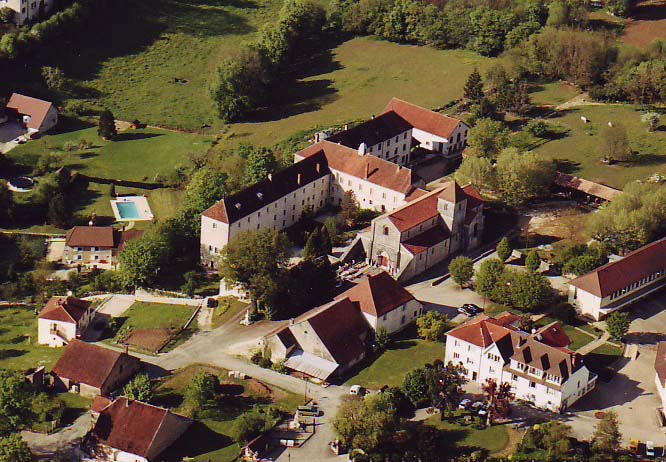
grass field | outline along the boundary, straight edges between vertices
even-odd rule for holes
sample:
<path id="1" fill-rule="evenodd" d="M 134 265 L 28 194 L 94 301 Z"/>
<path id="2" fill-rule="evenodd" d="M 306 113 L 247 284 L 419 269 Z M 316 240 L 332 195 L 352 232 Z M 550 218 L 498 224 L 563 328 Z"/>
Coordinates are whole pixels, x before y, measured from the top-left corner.
<path id="1" fill-rule="evenodd" d="M 394 342 L 391 347 L 366 367 L 347 380 L 345 384 L 350 385 L 358 384 L 370 389 L 378 389 L 385 385 L 392 386 L 401 386 L 407 372 L 433 362 L 437 359 L 444 360 L 445 344 L 420 340 L 400 340 Z"/>
<path id="2" fill-rule="evenodd" d="M 8 369 L 23 370 L 44 365 L 48 371 L 63 353 L 64 348 L 51 348 L 47 346 L 41 346 L 37 344 L 37 320 L 32 308 L 20 307 L 0 308 L 0 368 Z"/>
<path id="3" fill-rule="evenodd" d="M 188 153 L 204 152 L 210 147 L 212 138 L 203 136 L 179 133 L 163 130 L 148 129 L 130 130 L 119 134 L 116 141 L 104 141 L 98 137 L 96 128 L 92 127 L 46 136 L 19 146 L 10 152 L 10 157 L 19 163 L 33 167 L 42 153 L 55 152 L 62 156 L 64 165 L 90 176 L 141 182 L 154 182 L 157 175 L 169 174 L 179 164 L 186 164 L 186 157 Z M 77 143 L 81 140 L 93 142 L 93 148 L 81 151 L 67 152 L 63 150 L 64 144 L 69 141 Z"/>
<path id="4" fill-rule="evenodd" d="M 557 117 L 550 119 L 552 123 L 559 124 L 569 130 L 568 136 L 550 141 L 534 150 L 545 158 L 553 159 L 559 162 L 565 170 L 589 180 L 603 183 L 613 187 L 622 189 L 628 182 L 649 177 L 652 173 L 666 173 L 666 131 L 662 125 L 656 132 L 648 133 L 645 126 L 641 121 L 641 112 L 632 106 L 624 105 L 605 105 L 601 106 L 587 106 L 563 112 Z M 609 121 L 616 124 L 621 123 L 626 127 L 632 149 L 639 154 L 635 162 L 619 162 L 613 165 L 602 164 L 602 131 Z M 585 116 L 591 123 L 584 124 L 581 120 L 581 116 Z"/>
<path id="5" fill-rule="evenodd" d="M 302 404 L 302 396 L 274 387 L 267 388 L 252 379 L 243 381 L 229 378 L 226 370 L 209 366 L 193 365 L 179 371 L 156 389 L 156 404 L 174 408 L 178 412 L 190 412 L 183 403 L 184 395 L 191 378 L 199 371 L 204 371 L 218 376 L 222 385 L 234 396 L 223 396 L 215 418 L 205 418 L 196 422 L 187 433 L 169 452 L 167 459 L 176 461 L 185 456 L 192 457 L 194 461 L 201 462 L 215 461 L 220 462 L 230 462 L 236 459 L 240 453 L 241 447 L 230 438 L 234 420 L 257 403 L 261 406 L 272 404 L 286 412 L 294 412 L 297 406 Z"/>
<path id="6" fill-rule="evenodd" d="M 451 437 L 456 439 L 456 447 L 472 450 L 485 450 L 490 454 L 494 454 L 502 451 L 506 448 L 510 441 L 509 431 L 514 431 L 503 425 L 497 425 L 481 429 L 476 429 L 469 425 L 462 425 L 455 422 L 446 420 L 441 421 L 439 415 L 434 415 L 426 421 L 427 424 L 439 429 L 445 430 L 449 432 Z"/>
<path id="7" fill-rule="evenodd" d="M 534 85 L 530 92 L 530 97 L 533 104 L 540 105 L 558 105 L 567 101 L 581 93 L 573 86 L 560 81 L 556 82 L 552 82 Z"/>

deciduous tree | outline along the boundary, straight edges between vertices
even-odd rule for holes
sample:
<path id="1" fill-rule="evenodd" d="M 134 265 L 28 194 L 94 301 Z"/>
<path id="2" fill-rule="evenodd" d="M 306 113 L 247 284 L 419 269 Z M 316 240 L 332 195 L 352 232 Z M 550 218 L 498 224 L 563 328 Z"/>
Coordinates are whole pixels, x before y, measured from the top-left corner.
<path id="1" fill-rule="evenodd" d="M 123 389 L 123 393 L 127 398 L 147 403 L 151 402 L 153 398 L 153 386 L 148 375 L 143 373 L 135 376 L 131 381 L 127 383 Z"/>
<path id="2" fill-rule="evenodd" d="M 628 313 L 624 312 L 613 312 L 606 320 L 606 326 L 609 333 L 615 340 L 622 341 L 628 333 L 630 325 L 630 319 Z"/>
<path id="3" fill-rule="evenodd" d="M 30 386 L 23 375 L 18 372 L 9 371 L 0 369 L 0 435 L 6 435 L 28 425 L 32 421 L 31 410 L 32 390 Z"/>
<path id="4" fill-rule="evenodd" d="M 463 256 L 459 256 L 452 260 L 448 268 L 452 278 L 461 288 L 470 283 L 474 275 L 473 262 L 470 258 Z"/>
<path id="5" fill-rule="evenodd" d="M 435 341 L 441 341 L 447 328 L 447 322 L 445 317 L 437 311 L 429 311 L 416 319 L 417 328 L 419 337 L 420 337 L 426 340 Z"/>
<path id="6" fill-rule="evenodd" d="M 479 119 L 474 127 L 470 131 L 468 143 L 475 156 L 486 157 L 492 159 L 496 159 L 500 152 L 509 145 L 509 133 L 503 123 L 490 119 Z"/>
<path id="7" fill-rule="evenodd" d="M 633 153 L 629 143 L 626 127 L 616 122 L 613 126 L 606 126 L 602 133 L 602 150 L 603 158 L 610 162 L 617 160 L 624 161 L 629 160 L 633 157 Z"/>
<path id="8" fill-rule="evenodd" d="M 195 171 L 190 180 L 186 188 L 184 202 L 184 206 L 200 213 L 213 205 L 218 201 L 223 198 L 228 191 L 226 186 L 228 175 L 224 173 L 206 167 L 202 167 Z"/>
<path id="9" fill-rule="evenodd" d="M 605 411 L 603 417 L 597 422 L 592 439 L 592 449 L 598 453 L 608 455 L 613 453 L 620 447 L 621 435 L 619 428 L 619 424 L 618 417 L 615 411 Z"/>
<path id="10" fill-rule="evenodd" d="M 482 387 L 487 405 L 488 404 L 487 425 L 491 425 L 496 420 L 500 418 L 505 418 L 511 413 L 511 402 L 514 397 L 514 395 L 511 390 L 511 384 L 507 382 L 497 383 L 497 381 L 491 378 L 488 378 Z"/>
<path id="11" fill-rule="evenodd" d="M 32 462 L 33 456 L 27 443 L 22 438 L 20 434 L 15 433 L 0 439 L 0 462 Z"/>

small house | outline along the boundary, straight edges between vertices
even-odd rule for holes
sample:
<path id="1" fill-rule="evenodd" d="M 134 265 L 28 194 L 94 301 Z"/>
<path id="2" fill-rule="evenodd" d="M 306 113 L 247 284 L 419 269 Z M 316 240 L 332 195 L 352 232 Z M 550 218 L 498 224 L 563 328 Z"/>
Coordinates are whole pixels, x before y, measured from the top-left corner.
<path id="1" fill-rule="evenodd" d="M 117 257 L 128 241 L 141 237 L 143 232 L 139 230 L 120 231 L 112 227 L 88 226 L 76 226 L 67 232 L 62 261 L 66 264 L 92 268 L 107 269 L 115 269 L 117 262 Z"/>
<path id="2" fill-rule="evenodd" d="M 74 297 L 68 296 L 54 296 L 47 303 L 38 316 L 38 343 L 55 347 L 61 347 L 67 344 L 73 339 L 80 338 L 95 316 L 95 312 L 91 305 L 91 302 Z"/>
<path id="3" fill-rule="evenodd" d="M 54 127 L 58 121 L 58 111 L 54 105 L 50 102 L 15 93 L 11 97 L 6 107 L 6 112 L 8 116 L 26 128 L 29 136 L 38 133 L 43 133 Z"/>
<path id="4" fill-rule="evenodd" d="M 65 350 L 64 354 L 57 362 L 52 371 L 56 386 L 58 388 L 81 394 L 82 396 L 93 397 L 101 395 L 106 396 L 125 385 L 140 370 L 141 361 L 136 357 L 130 355 L 126 352 L 120 352 L 96 345 L 83 342 L 79 340 L 72 340 Z"/>

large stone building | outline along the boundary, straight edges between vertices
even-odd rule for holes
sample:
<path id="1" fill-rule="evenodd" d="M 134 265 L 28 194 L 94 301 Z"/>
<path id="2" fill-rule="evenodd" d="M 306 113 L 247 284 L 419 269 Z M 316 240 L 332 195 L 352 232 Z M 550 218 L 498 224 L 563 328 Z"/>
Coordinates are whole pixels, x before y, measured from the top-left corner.
<path id="1" fill-rule="evenodd" d="M 567 348 L 571 341 L 557 322 L 548 325 L 532 333 L 523 332 L 518 327 L 519 317 L 510 313 L 504 313 L 495 318 L 481 315 L 447 332 L 445 361 L 462 365 L 465 369 L 469 380 L 482 384 L 489 379 L 510 384 L 516 399 L 528 401 L 538 407 L 557 412 L 565 410 L 595 387 L 597 376 L 589 371 L 583 363 L 582 357 Z"/>
<path id="2" fill-rule="evenodd" d="M 76 226 L 67 232 L 62 260 L 65 265 L 104 269 L 115 269 L 118 263 L 117 258 L 127 242 L 143 236 L 143 231 L 135 230 L 121 231 L 112 227 L 88 226 Z"/>
<path id="3" fill-rule="evenodd" d="M 640 248 L 621 259 L 602 266 L 590 272 L 572 280 L 569 284 L 569 303 L 576 307 L 580 314 L 598 321 L 604 318 L 613 312 L 624 308 L 666 286 L 666 237 Z"/>
<path id="4" fill-rule="evenodd" d="M 469 128 L 463 122 L 394 98 L 381 115 L 357 126 L 317 142 L 295 154 L 295 164 L 235 194 L 225 198 L 203 212 L 201 219 L 201 262 L 213 267 L 220 252 L 233 237 L 243 231 L 270 227 L 281 230 L 294 225 L 305 211 L 317 211 L 327 205 L 339 206 L 346 192 L 351 190 L 361 208 L 372 209 L 383 213 L 392 211 L 425 194 L 425 182 L 403 165 L 411 162 L 414 148 L 419 147 L 435 153 L 450 155 L 461 152 L 465 145 Z"/>
<path id="5" fill-rule="evenodd" d="M 374 219 L 369 229 L 359 234 L 368 259 L 375 265 L 384 269 L 397 279 L 407 280 L 419 274 L 455 253 L 477 247 L 481 242 L 484 225 L 483 202 L 478 193 L 471 185 L 462 189 L 456 182 L 452 181 L 442 187 L 431 192 L 424 194 L 399 208 Z"/>

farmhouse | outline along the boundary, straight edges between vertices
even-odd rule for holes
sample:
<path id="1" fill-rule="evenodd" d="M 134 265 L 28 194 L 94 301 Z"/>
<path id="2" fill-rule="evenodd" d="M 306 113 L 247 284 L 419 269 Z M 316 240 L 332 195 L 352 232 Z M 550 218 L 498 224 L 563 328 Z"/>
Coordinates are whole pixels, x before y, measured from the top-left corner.
<path id="1" fill-rule="evenodd" d="M 52 347 L 61 347 L 67 344 L 74 339 L 80 338 L 94 317 L 95 311 L 91 306 L 91 302 L 73 297 L 69 296 L 55 296 L 50 298 L 47 303 L 38 315 L 38 343 Z"/>
<path id="2" fill-rule="evenodd" d="M 28 22 L 31 22 L 42 19 L 52 10 L 55 0 L 4 0 L 1 7 L 7 7 L 15 11 L 14 20 L 18 25 L 22 25 Z"/>
<path id="3" fill-rule="evenodd" d="M 419 274 L 457 252 L 477 247 L 481 242 L 484 225 L 483 201 L 472 185 L 461 188 L 454 180 L 442 187 L 415 199 L 403 206 L 374 219 L 370 227 L 359 235 L 368 259 L 375 265 L 386 270 L 397 280 L 407 280 Z"/>
<path id="4" fill-rule="evenodd" d="M 465 147 L 469 128 L 463 122 L 394 98 L 380 116 L 324 139 L 320 136 L 315 137 L 317 142 L 294 154 L 295 164 L 233 195 L 223 199 L 202 213 L 200 245 L 202 264 L 213 267 L 220 252 L 233 237 L 243 231 L 270 227 L 281 230 L 296 224 L 304 211 L 317 212 L 327 205 L 340 206 L 346 192 L 352 191 L 360 207 L 385 213 L 392 211 L 425 194 L 425 182 L 403 165 L 412 162 L 412 149 L 418 147 L 448 155 L 457 155 Z"/>
<path id="5" fill-rule="evenodd" d="M 102 461 L 117 461 L 146 462 L 153 461 L 178 440 L 182 436 L 192 423 L 190 419 L 173 413 L 168 410 L 138 401 L 130 400 L 124 397 L 120 397 L 107 406 L 101 411 L 90 436 L 94 449 L 95 460 Z"/>
<path id="6" fill-rule="evenodd" d="M 361 361 L 366 355 L 366 342 L 370 337 L 370 328 L 357 306 L 346 297 L 313 309 L 293 320 L 286 326 L 264 339 L 264 345 L 271 351 L 271 360 L 275 362 L 285 360 L 285 366 L 302 373 L 325 381 L 334 375 L 339 376 Z"/>
<path id="7" fill-rule="evenodd" d="M 583 315 L 596 320 L 601 320 L 613 312 L 621 309 L 666 286 L 666 237 L 633 251 L 620 260 L 611 262 L 573 280 L 569 284 L 569 302 Z"/>
<path id="8" fill-rule="evenodd" d="M 571 343 L 559 324 L 555 322 L 531 333 L 522 332 L 517 326 L 519 319 L 516 315 L 506 312 L 495 318 L 481 315 L 447 332 L 445 361 L 460 364 L 466 369 L 469 380 L 482 384 L 488 379 L 510 383 L 516 399 L 526 400 L 538 407 L 557 412 L 565 410 L 596 386 L 596 376 L 589 371 L 577 354 L 565 347 Z"/>
<path id="9" fill-rule="evenodd" d="M 423 305 L 384 271 L 372 275 L 340 295 L 332 302 L 310 310 L 283 327 L 265 337 L 262 343 L 271 353 L 271 361 L 286 360 L 285 365 L 292 369 L 322 380 L 327 380 L 333 376 L 340 376 L 364 358 L 367 350 L 367 345 L 378 329 L 385 329 L 389 333 L 395 333 L 405 328 L 423 312 Z"/>
<path id="10" fill-rule="evenodd" d="M 402 287 L 386 272 L 382 271 L 376 275 L 368 277 L 336 298 L 341 299 L 347 298 L 357 306 L 374 332 L 383 328 L 390 334 L 400 331 L 406 327 L 422 314 L 423 304 L 414 298 L 412 294 Z"/>
<path id="11" fill-rule="evenodd" d="M 115 269 L 117 262 L 117 256 L 128 241 L 141 237 L 143 232 L 139 230 L 120 231 L 110 227 L 86 226 L 77 226 L 68 231 L 62 260 L 64 264 L 103 269 Z"/>
<path id="12" fill-rule="evenodd" d="M 6 113 L 9 118 L 13 119 L 26 128 L 29 136 L 38 133 L 42 133 L 47 131 L 57 124 L 58 118 L 58 112 L 53 103 L 15 93 L 11 97 L 6 107 Z"/>
<path id="13" fill-rule="evenodd" d="M 75 339 L 67 346 L 63 355 L 57 362 L 52 371 L 57 387 L 63 389 L 79 393 L 84 396 L 93 397 L 100 395 L 107 396 L 112 392 L 125 385 L 140 369 L 140 360 L 126 352 L 120 352 L 92 344 L 86 343 Z"/>

